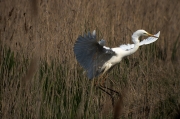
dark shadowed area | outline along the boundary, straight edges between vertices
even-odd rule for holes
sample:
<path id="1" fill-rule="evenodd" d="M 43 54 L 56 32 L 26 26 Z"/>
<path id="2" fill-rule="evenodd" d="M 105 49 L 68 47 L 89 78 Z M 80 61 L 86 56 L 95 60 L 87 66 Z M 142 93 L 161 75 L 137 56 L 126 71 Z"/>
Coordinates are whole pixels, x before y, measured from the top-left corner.
<path id="1" fill-rule="evenodd" d="M 128 119 L 135 118 L 150 119 L 159 118 L 164 119 L 180 117 L 180 0 L 135 0 L 98 0 L 61 0 L 57 1 L 43 0 L 0 0 L 0 77 L 1 93 L 0 98 L 1 104 L 0 113 L 0 117 L 4 119 L 10 119 L 14 118 L 19 119 L 36 119 L 40 118 L 45 119 L 68 119 L 81 118 L 104 119 L 115 118 Z M 117 47 L 122 44 L 132 43 L 131 38 L 132 33 L 139 29 L 143 29 L 152 34 L 156 34 L 159 30 L 161 33 L 160 38 L 152 44 L 146 46 L 142 46 L 136 53 L 123 59 L 121 63 L 112 69 L 110 73 L 106 74 L 106 81 L 105 85 L 121 93 L 119 96 L 110 91 L 111 96 L 95 87 L 94 83 L 98 79 L 88 80 L 83 72 L 83 68 L 79 65 L 74 55 L 73 48 L 75 42 L 79 35 L 83 35 L 86 32 L 96 30 L 98 39 L 105 39 L 108 47 Z"/>

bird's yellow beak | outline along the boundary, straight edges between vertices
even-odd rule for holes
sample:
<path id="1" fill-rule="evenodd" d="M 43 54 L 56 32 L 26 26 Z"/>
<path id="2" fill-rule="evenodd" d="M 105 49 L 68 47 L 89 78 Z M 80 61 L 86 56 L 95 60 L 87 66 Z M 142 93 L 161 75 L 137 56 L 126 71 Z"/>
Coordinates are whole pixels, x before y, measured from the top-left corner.
<path id="1" fill-rule="evenodd" d="M 148 36 L 158 38 L 158 37 L 153 35 L 149 33 L 147 33 Z"/>

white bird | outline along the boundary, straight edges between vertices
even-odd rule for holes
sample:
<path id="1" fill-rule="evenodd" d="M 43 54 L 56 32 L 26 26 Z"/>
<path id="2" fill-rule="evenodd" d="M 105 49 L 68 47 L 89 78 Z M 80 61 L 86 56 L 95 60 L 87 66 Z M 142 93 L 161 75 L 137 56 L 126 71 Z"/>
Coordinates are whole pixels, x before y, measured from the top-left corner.
<path id="1" fill-rule="evenodd" d="M 134 44 L 121 45 L 120 47 L 110 48 L 105 46 L 105 40 L 102 39 L 98 42 L 96 38 L 96 34 L 95 29 L 92 34 L 89 32 L 83 36 L 79 36 L 74 46 L 74 52 L 77 60 L 83 68 L 87 71 L 87 75 L 89 79 L 91 79 L 98 76 L 99 75 L 106 72 L 115 65 L 119 63 L 122 59 L 124 57 L 132 54 L 136 52 L 140 46 L 152 43 L 156 41 L 159 38 L 160 34 L 160 30 L 157 34 L 153 35 L 149 33 L 144 30 L 138 30 L 132 34 L 132 40 Z M 140 42 L 139 37 L 142 36 L 150 36 L 147 38 Z"/>

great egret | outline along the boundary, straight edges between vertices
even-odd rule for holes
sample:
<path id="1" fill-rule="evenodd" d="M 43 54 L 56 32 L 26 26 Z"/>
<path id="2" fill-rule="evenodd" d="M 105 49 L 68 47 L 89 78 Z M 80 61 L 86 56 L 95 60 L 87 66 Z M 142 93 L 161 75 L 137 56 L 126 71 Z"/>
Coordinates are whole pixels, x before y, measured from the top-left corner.
<path id="1" fill-rule="evenodd" d="M 103 74 L 106 72 L 115 65 L 119 63 L 122 59 L 124 57 L 132 54 L 136 52 L 140 46 L 152 43 L 156 41 L 159 38 L 160 34 L 160 30 L 157 34 L 153 35 L 149 33 L 144 30 L 138 30 L 132 34 L 132 40 L 134 44 L 121 45 L 120 47 L 110 48 L 105 46 L 105 40 L 102 39 L 98 42 L 96 38 L 96 34 L 95 29 L 92 33 L 92 35 L 89 31 L 88 34 L 84 34 L 84 36 L 79 36 L 74 46 L 74 52 L 77 60 L 87 72 L 87 75 L 89 79 L 91 79 L 98 76 L 98 75 Z M 147 38 L 140 42 L 139 39 L 140 36 L 150 36 Z"/>

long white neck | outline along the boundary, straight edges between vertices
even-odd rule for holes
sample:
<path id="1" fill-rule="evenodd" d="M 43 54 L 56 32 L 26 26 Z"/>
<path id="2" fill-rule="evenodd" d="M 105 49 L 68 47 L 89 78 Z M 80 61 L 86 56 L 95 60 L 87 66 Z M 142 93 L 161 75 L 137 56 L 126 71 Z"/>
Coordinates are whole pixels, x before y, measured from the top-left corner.
<path id="1" fill-rule="evenodd" d="M 134 45 L 133 49 L 131 49 L 127 51 L 126 52 L 125 56 L 126 56 L 130 55 L 134 53 L 138 50 L 140 43 L 139 45 L 140 40 L 139 42 L 139 36 L 134 36 L 133 34 L 132 39 L 133 43 L 134 41 Z"/>

